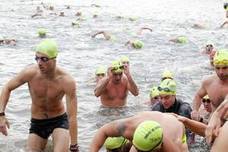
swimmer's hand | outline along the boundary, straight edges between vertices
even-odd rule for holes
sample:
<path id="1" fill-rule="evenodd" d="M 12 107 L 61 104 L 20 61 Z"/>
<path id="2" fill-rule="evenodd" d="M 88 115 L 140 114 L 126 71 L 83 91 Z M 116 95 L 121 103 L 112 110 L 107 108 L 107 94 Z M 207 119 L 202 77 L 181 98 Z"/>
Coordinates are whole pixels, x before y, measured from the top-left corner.
<path id="1" fill-rule="evenodd" d="M 187 118 L 183 116 L 173 113 L 169 113 L 174 116 L 179 120 L 177 121 L 179 121 L 183 123 L 187 120 Z"/>
<path id="2" fill-rule="evenodd" d="M 209 122 L 205 131 L 205 135 L 207 143 L 210 144 L 213 142 L 213 138 L 218 136 L 220 128 L 222 124 L 222 122 L 220 118 L 217 118 L 219 117 L 215 114 L 216 115 L 212 115 L 212 117 Z"/>
<path id="3" fill-rule="evenodd" d="M 0 131 L 3 135 L 7 136 L 8 135 L 7 131 L 7 127 L 9 130 L 10 126 L 9 123 L 6 117 L 4 116 L 0 116 Z"/>
<path id="4" fill-rule="evenodd" d="M 194 110 L 191 112 L 191 118 L 194 120 L 199 121 L 200 119 L 199 112 Z"/>
<path id="5" fill-rule="evenodd" d="M 129 76 L 130 75 L 129 66 L 130 65 L 124 65 L 124 72 L 126 76 Z"/>

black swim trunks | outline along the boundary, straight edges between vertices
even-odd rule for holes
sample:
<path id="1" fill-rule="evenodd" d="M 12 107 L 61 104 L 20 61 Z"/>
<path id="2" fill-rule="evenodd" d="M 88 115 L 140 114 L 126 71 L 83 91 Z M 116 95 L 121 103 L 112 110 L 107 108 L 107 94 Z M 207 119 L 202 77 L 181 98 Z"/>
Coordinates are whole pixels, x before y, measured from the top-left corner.
<path id="1" fill-rule="evenodd" d="M 63 115 L 58 116 L 54 118 L 46 119 L 40 120 L 42 119 L 31 119 L 31 126 L 29 130 L 29 133 L 34 133 L 41 137 L 45 139 L 49 139 L 48 138 L 52 133 L 54 129 L 59 128 L 69 129 L 69 127 L 67 115 L 65 112 Z"/>

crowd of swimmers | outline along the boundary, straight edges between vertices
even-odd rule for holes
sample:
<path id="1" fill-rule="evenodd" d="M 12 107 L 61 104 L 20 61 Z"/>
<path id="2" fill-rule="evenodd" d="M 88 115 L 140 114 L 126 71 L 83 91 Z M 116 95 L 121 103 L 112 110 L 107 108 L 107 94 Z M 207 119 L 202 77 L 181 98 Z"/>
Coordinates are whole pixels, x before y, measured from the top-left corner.
<path id="1" fill-rule="evenodd" d="M 223 139 L 228 138 L 228 135 L 223 128 L 228 126 L 226 122 L 228 114 L 227 108 L 228 92 L 228 50 L 225 49 L 216 51 L 211 44 L 205 46 L 204 53 L 209 55 L 210 63 L 214 68 L 216 73 L 205 79 L 196 94 L 193 103 L 193 110 L 190 104 L 181 100 L 176 97 L 176 83 L 174 79 L 174 75 L 170 70 L 166 70 L 162 73 L 160 85 L 152 87 L 149 94 L 150 98 L 149 104 L 151 108 L 151 112 L 142 112 L 135 116 L 124 119 L 117 120 L 106 124 L 98 130 L 90 146 L 90 151 L 97 152 L 103 144 L 106 148 L 107 152 L 126 152 L 131 151 L 142 152 L 161 151 L 168 152 L 179 151 L 183 152 L 188 151 L 188 146 L 196 141 L 194 141 L 195 134 L 205 137 L 210 136 L 210 142 L 208 142 L 211 147 L 211 151 L 217 152 L 218 146 L 221 152 L 226 152 L 225 143 L 220 141 Z M 107 70 L 103 67 L 99 67 L 96 71 L 96 82 L 95 93 L 97 86 L 102 86 L 106 98 L 100 98 L 102 104 L 109 107 L 109 105 L 103 104 L 105 99 L 114 100 L 118 98 L 119 103 L 122 96 L 118 96 L 119 94 L 106 85 L 112 85 L 116 88 L 121 85 L 121 78 L 118 82 L 111 79 L 106 83 L 102 80 L 107 79 L 106 73 Z M 108 77 L 112 74 L 114 78 L 117 75 L 124 75 L 124 65 L 129 67 L 130 61 L 127 56 L 122 56 L 118 61 L 114 61 L 108 69 Z M 217 120 L 211 120 L 212 115 L 215 110 L 222 102 L 226 105 L 220 115 L 215 117 Z M 216 129 L 211 127 L 216 126 L 225 132 L 226 136 L 210 131 L 209 136 L 207 130 Z M 166 136 L 173 141 L 166 141 L 174 143 L 165 145 Z M 183 124 L 175 123 L 176 120 L 180 121 Z M 126 99 L 124 97 L 121 102 L 125 103 Z M 198 104 L 199 106 L 202 102 L 202 105 L 197 107 L 194 105 Z M 173 135 L 171 139 L 170 133 Z M 226 126 L 222 127 L 224 123 Z M 179 127 L 183 129 L 176 129 Z M 174 120 L 169 123 L 173 118 Z M 219 121 L 219 124 L 215 121 Z M 220 118 L 221 116 L 225 118 Z M 210 135 L 211 132 L 213 136 Z"/>

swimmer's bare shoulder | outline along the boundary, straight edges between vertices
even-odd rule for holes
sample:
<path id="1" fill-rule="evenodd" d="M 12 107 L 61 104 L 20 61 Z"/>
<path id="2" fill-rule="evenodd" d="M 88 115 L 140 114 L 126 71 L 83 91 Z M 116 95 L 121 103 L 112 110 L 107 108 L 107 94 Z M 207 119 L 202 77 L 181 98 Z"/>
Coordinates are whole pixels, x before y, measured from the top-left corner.
<path id="1" fill-rule="evenodd" d="M 20 83 L 24 83 L 29 81 L 37 74 L 38 66 L 34 64 L 30 65 L 27 66 L 16 75 L 12 81 L 16 83 L 16 82 Z"/>

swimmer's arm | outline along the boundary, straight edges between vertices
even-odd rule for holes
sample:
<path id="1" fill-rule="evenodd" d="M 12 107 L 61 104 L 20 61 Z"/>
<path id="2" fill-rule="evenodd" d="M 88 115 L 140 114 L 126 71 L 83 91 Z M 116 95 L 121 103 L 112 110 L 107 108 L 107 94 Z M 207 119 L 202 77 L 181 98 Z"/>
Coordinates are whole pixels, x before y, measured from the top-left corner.
<path id="1" fill-rule="evenodd" d="M 173 38 L 168 41 L 176 43 L 178 42 L 177 38 Z"/>
<path id="2" fill-rule="evenodd" d="M 94 93 L 96 97 L 99 97 L 106 89 L 106 87 L 109 81 L 109 76 L 105 76 L 107 77 L 102 78 L 97 84 L 94 90 Z"/>
<path id="3" fill-rule="evenodd" d="M 126 75 L 128 79 L 128 89 L 134 96 L 138 96 L 139 92 L 139 90 L 136 84 L 132 78 L 133 77 L 129 74 L 131 73 L 126 74 Z"/>
<path id="4" fill-rule="evenodd" d="M 204 87 L 204 81 L 201 86 L 198 91 L 197 91 L 193 101 L 193 112 L 196 111 L 194 112 L 198 112 L 199 109 L 201 105 L 201 101 L 204 96 L 206 95 L 206 91 Z"/>
<path id="5" fill-rule="evenodd" d="M 126 46 L 130 44 L 131 46 L 132 42 L 131 40 L 130 40 L 126 42 L 125 45 Z"/>
<path id="6" fill-rule="evenodd" d="M 222 120 L 225 119 L 227 119 L 226 116 L 227 118 L 228 106 L 228 94 L 225 99 L 219 106 L 215 111 L 213 115 L 218 115 L 216 116 Z"/>
<path id="7" fill-rule="evenodd" d="M 105 128 L 103 125 L 103 127 L 99 129 L 93 138 L 91 143 L 90 146 L 90 152 L 99 152 L 100 148 L 101 148 L 105 141 L 108 136 L 106 136 L 105 131 L 104 132 Z"/>
<path id="8" fill-rule="evenodd" d="M 142 35 L 142 31 L 145 30 L 150 30 L 148 31 L 152 32 L 152 29 L 148 27 L 143 27 L 141 28 L 140 29 L 137 33 L 140 35 L 141 33 Z"/>
<path id="9" fill-rule="evenodd" d="M 121 136 L 121 133 L 118 128 L 118 123 L 117 122 L 119 121 L 114 121 L 114 122 L 109 123 L 100 128 L 95 135 L 91 143 L 90 148 L 90 152 L 98 152 L 103 145 L 106 139 L 106 138 L 111 137 L 116 137 Z"/>
<path id="10" fill-rule="evenodd" d="M 148 27 L 142 27 L 141 30 L 150 30 L 148 31 L 152 32 L 152 29 Z"/>
<path id="11" fill-rule="evenodd" d="M 207 125 L 206 125 L 203 123 L 193 120 L 192 120 L 188 118 L 184 117 L 184 120 L 182 121 L 184 124 L 186 128 L 188 128 L 193 132 L 199 135 L 204 137 L 205 136 L 205 132 Z"/>
<path id="12" fill-rule="evenodd" d="M 109 40 L 111 38 L 109 34 L 103 31 L 99 31 L 101 32 L 98 32 L 93 35 L 92 34 L 92 38 L 95 38 L 97 35 L 102 34 L 103 34 L 104 38 L 107 40 Z"/>
<path id="13" fill-rule="evenodd" d="M 78 143 L 77 139 L 78 135 L 78 131 L 77 116 L 77 105 L 76 88 L 76 84 L 72 77 L 68 77 L 65 84 L 62 85 L 65 86 L 64 91 L 65 89 L 66 97 L 66 105 L 68 117 L 69 123 L 69 129 L 71 141 L 71 145 L 74 145 Z"/>
<path id="14" fill-rule="evenodd" d="M 19 73 L 7 83 L 3 86 L 1 93 L 0 100 L 0 112 L 4 112 L 8 101 L 10 96 L 11 91 L 17 88 L 27 82 L 31 80 L 34 75 L 34 70 L 30 67 L 27 68 L 23 70 Z"/>
<path id="15" fill-rule="evenodd" d="M 95 38 L 97 35 L 102 34 L 104 35 L 105 32 L 103 31 L 99 31 L 101 32 L 98 32 L 91 36 L 93 38 Z"/>
<path id="16" fill-rule="evenodd" d="M 228 21 L 226 21 L 219 27 L 222 28 L 227 24 L 228 24 Z"/>
<path id="17" fill-rule="evenodd" d="M 165 136 L 163 138 L 162 150 L 160 151 L 165 152 L 181 152 L 180 147 L 179 147 L 172 141 Z"/>

